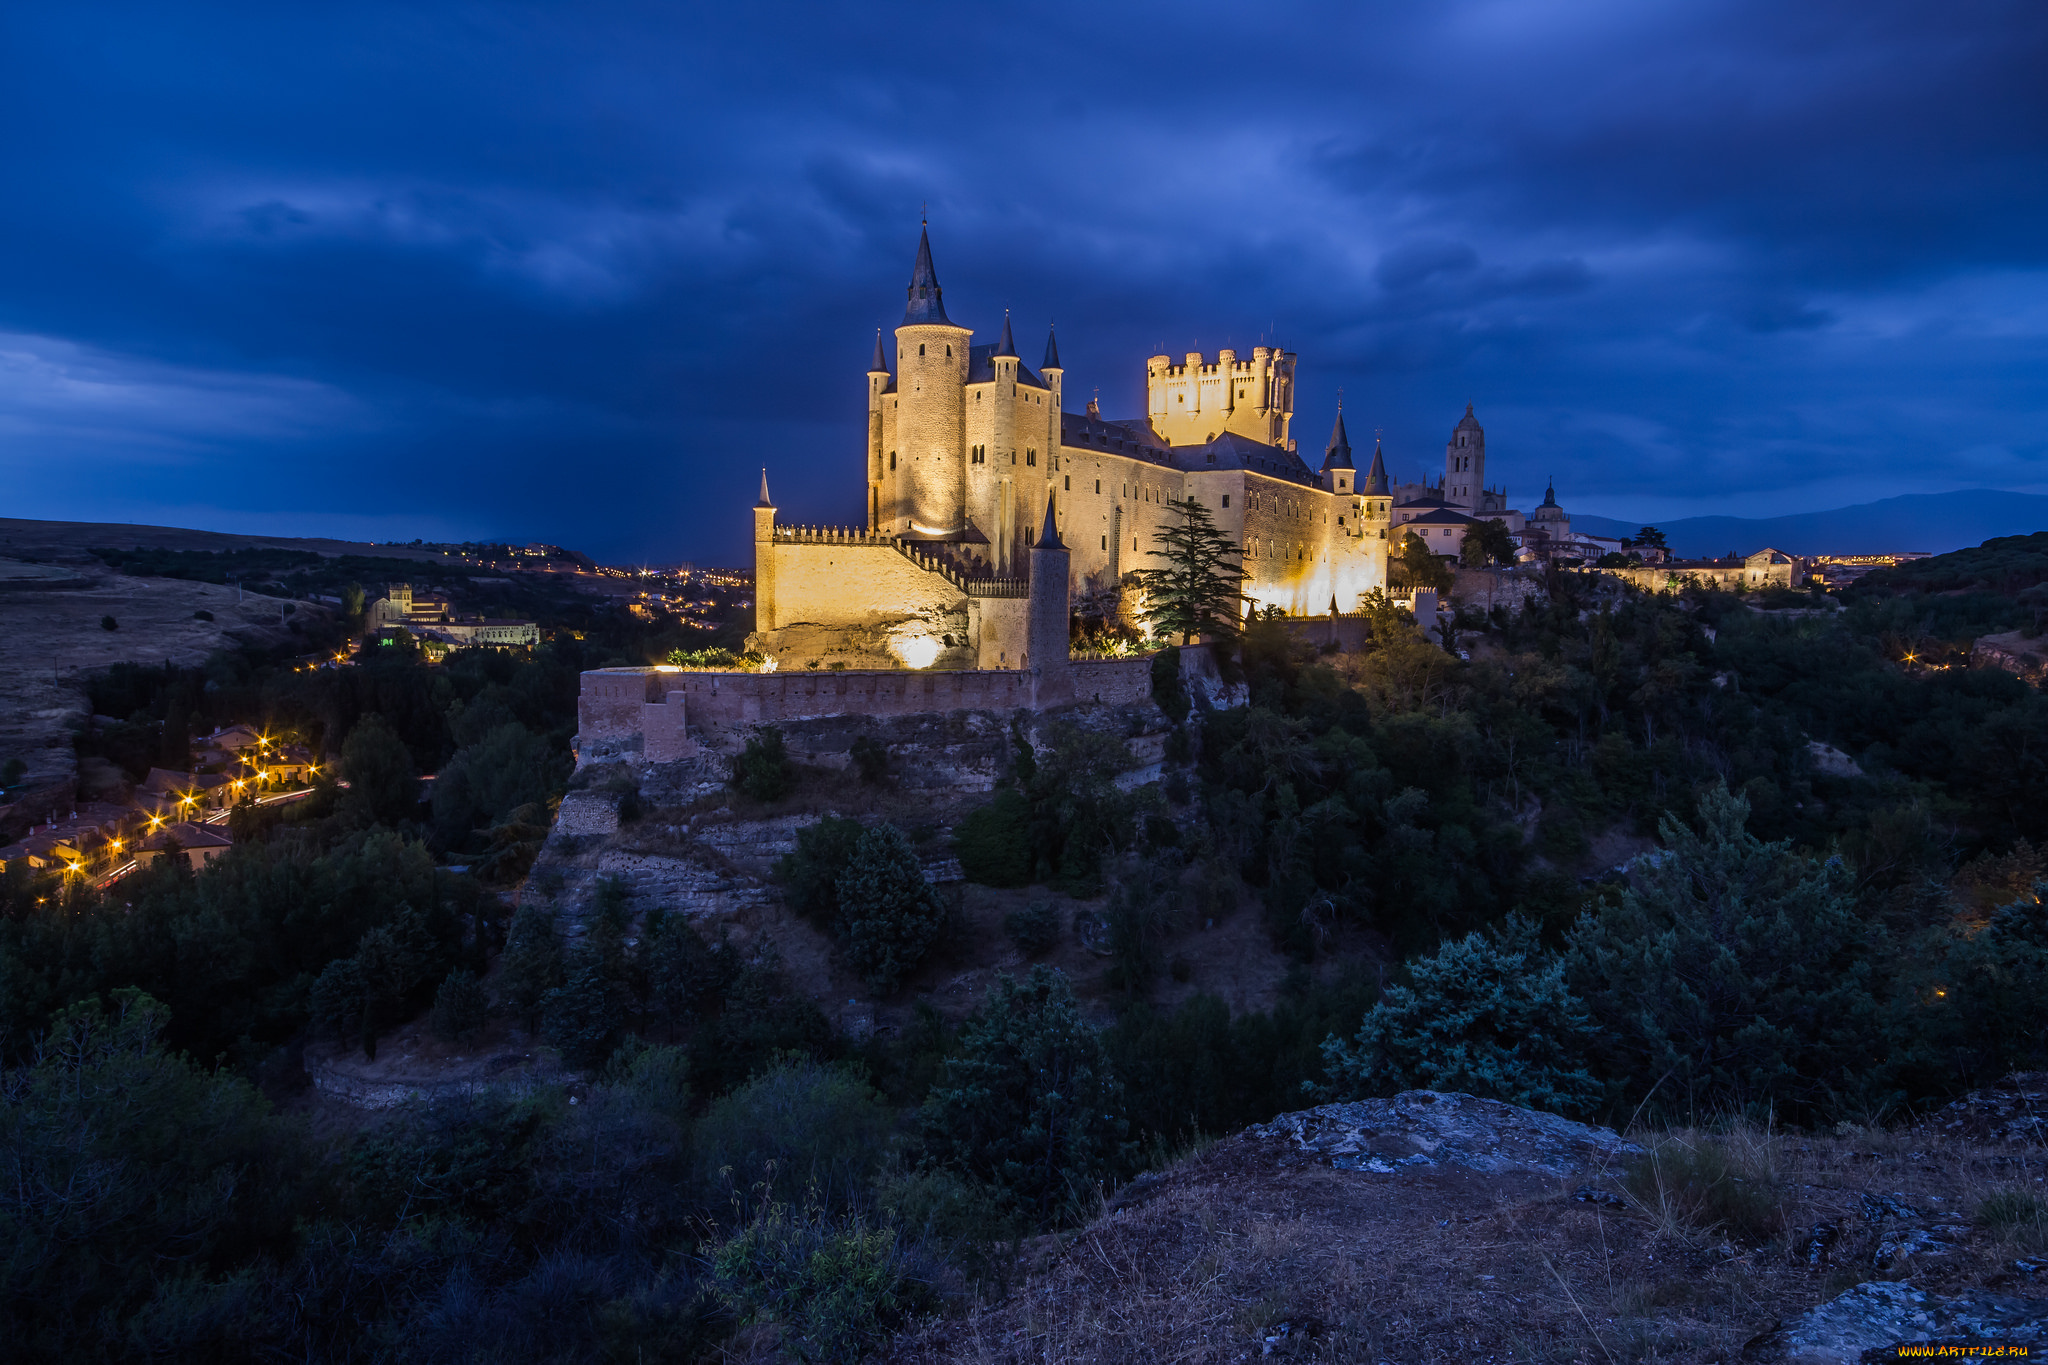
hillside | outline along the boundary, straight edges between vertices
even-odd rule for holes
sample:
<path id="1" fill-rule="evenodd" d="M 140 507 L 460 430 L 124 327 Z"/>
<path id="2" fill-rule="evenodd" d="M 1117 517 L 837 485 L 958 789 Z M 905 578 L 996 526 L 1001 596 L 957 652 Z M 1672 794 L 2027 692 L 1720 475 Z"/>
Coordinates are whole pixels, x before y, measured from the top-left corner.
<path id="1" fill-rule="evenodd" d="M 1706 557 L 1772 546 L 1800 554 L 1872 554 L 1911 550 L 1940 553 L 1972 546 L 1992 537 L 2027 534 L 2048 526 L 2048 496 L 1989 490 L 1961 490 L 1940 494 L 1896 497 L 1849 507 L 1760 519 L 1719 516 L 1694 517 L 1658 522 L 1674 552 L 1687 557 Z M 1645 523 L 1574 513 L 1571 520 L 1576 530 L 1604 536 L 1631 536 Z"/>

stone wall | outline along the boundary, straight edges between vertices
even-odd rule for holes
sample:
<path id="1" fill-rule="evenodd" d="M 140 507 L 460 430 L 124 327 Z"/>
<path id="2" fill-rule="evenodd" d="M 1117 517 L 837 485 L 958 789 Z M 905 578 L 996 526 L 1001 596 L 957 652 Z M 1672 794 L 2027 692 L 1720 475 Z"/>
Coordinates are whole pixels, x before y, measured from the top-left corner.
<path id="1" fill-rule="evenodd" d="M 613 668 L 584 672 L 579 700 L 578 762 L 621 757 L 664 763 L 692 756 L 708 743 L 754 725 L 847 716 L 884 717 L 971 711 L 1041 710 L 1056 700 L 1118 705 L 1142 701 L 1150 696 L 1150 657 L 1074 662 L 1063 670 L 1073 681 L 1057 700 L 1044 695 L 1045 679 L 1039 671 L 831 670 L 762 673 L 691 671 L 656 668 Z"/>

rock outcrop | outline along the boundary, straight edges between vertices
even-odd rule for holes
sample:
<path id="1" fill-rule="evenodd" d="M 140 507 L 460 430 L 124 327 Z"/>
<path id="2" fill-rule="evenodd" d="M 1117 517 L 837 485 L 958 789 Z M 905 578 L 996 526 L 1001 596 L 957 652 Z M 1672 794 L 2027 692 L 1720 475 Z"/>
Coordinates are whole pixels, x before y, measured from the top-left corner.
<path id="1" fill-rule="evenodd" d="M 2048 1302 L 1981 1292 L 1952 1297 L 1936 1296 L 1902 1282 L 1866 1282 L 1753 1339 L 1744 1349 L 1742 1360 L 1759 1365 L 1854 1365 L 1869 1359 L 1892 1360 L 1891 1347 L 1906 1343 L 1956 1347 L 1994 1343 L 2015 1346 L 2048 1342 Z M 1941 1359 L 1976 1359 L 1959 1351 L 1949 1351 Z"/>
<path id="2" fill-rule="evenodd" d="M 1287 1142 L 1299 1156 L 1342 1169 L 1385 1173 L 1436 1166 L 1460 1167 L 1481 1172 L 1529 1171 L 1558 1176 L 1600 1169 L 1640 1154 L 1641 1149 L 1619 1137 L 1613 1130 L 1582 1124 L 1547 1113 L 1460 1093 L 1406 1091 L 1389 1098 L 1333 1104 L 1287 1114 L 1247 1130 L 1247 1136 Z"/>

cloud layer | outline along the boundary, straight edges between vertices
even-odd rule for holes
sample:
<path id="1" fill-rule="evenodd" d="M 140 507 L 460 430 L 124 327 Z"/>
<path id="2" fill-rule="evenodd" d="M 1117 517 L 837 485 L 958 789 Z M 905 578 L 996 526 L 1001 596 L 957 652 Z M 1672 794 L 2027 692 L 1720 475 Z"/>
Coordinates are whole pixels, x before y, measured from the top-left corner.
<path id="1" fill-rule="evenodd" d="M 0 101 L 14 174 L 0 205 L 0 478 L 20 516 L 147 518 L 200 508 L 221 527 L 305 526 L 323 514 L 400 535 L 495 534 L 562 541 L 615 557 L 742 561 L 753 479 L 768 465 L 789 518 L 833 522 L 858 516 L 864 367 L 874 328 L 897 322 L 920 206 L 928 204 L 950 311 L 985 332 L 1010 308 L 1028 333 L 1057 319 L 1070 386 L 1135 412 L 1145 355 L 1278 338 L 1303 357 L 1297 436 L 1318 449 L 1341 386 L 1354 434 L 1380 427 L 1398 472 L 1421 473 L 1468 400 L 1489 426 L 1490 471 L 1526 502 L 1554 475 L 1566 506 L 1616 515 L 1768 514 L 1960 486 L 2048 490 L 2048 11 L 2023 1 L 1634 4 L 1448 0 L 1430 5 L 947 7 L 566 5 L 18 6 L 0 18 Z"/>

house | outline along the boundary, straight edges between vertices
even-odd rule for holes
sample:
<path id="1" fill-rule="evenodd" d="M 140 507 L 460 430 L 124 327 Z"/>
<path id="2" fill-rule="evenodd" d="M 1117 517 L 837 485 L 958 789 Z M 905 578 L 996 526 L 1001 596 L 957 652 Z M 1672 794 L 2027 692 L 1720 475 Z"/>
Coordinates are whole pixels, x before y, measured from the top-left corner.
<path id="1" fill-rule="evenodd" d="M 138 846 L 138 860 L 154 861 L 182 854 L 195 870 L 216 859 L 232 846 L 233 841 L 222 828 L 186 822 L 168 825 L 145 837 Z"/>

